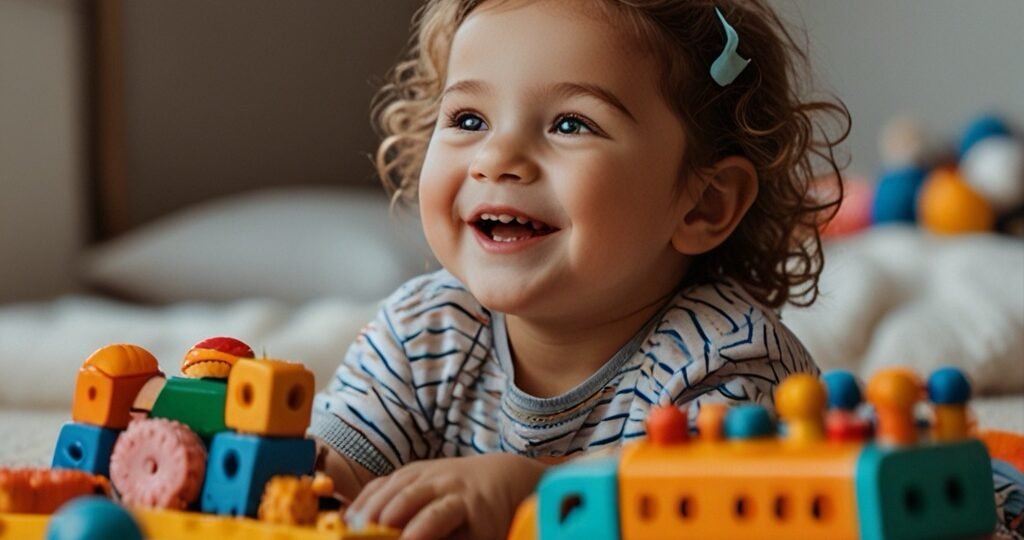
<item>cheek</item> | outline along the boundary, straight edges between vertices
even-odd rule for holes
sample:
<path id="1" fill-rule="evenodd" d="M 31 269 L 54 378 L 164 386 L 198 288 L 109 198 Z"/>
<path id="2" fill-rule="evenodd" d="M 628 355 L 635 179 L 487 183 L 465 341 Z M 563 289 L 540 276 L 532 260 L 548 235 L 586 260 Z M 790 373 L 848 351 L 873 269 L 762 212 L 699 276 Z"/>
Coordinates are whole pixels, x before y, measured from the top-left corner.
<path id="1" fill-rule="evenodd" d="M 450 231 L 451 226 L 456 217 L 454 209 L 454 202 L 459 189 L 461 176 L 454 166 L 455 160 L 447 159 L 443 152 L 436 150 L 428 150 L 420 176 L 418 187 L 418 196 L 421 218 L 428 241 L 432 246 L 443 239 Z"/>

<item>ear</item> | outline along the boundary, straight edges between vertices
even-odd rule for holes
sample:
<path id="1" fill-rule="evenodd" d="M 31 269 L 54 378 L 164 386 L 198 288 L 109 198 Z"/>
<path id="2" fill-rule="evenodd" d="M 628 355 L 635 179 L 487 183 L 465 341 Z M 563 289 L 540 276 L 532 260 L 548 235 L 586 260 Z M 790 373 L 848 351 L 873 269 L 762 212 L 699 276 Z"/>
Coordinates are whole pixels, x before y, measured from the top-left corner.
<path id="1" fill-rule="evenodd" d="M 738 156 L 729 156 L 696 174 L 688 181 L 697 187 L 683 196 L 687 203 L 671 241 L 674 248 L 682 254 L 696 255 L 710 251 L 725 241 L 738 225 L 755 200 L 758 190 L 758 177 L 756 169 L 748 159 Z"/>

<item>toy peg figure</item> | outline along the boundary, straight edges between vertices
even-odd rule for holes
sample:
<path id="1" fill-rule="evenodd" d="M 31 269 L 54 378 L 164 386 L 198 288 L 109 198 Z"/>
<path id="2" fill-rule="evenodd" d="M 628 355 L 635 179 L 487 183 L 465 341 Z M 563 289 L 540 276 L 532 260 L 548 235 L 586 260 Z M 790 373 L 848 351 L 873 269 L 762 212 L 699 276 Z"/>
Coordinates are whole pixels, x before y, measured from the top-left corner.
<path id="1" fill-rule="evenodd" d="M 869 382 L 867 390 L 868 400 L 875 409 L 878 424 L 876 438 L 880 443 L 895 445 L 913 444 L 917 438 L 913 412 L 914 405 L 922 398 L 922 384 L 913 372 L 900 368 L 890 368 L 877 372 Z"/>
<path id="2" fill-rule="evenodd" d="M 865 441 L 871 437 L 871 426 L 869 422 L 857 414 L 857 409 L 864 400 L 859 382 L 853 374 L 847 371 L 839 370 L 833 370 L 822 375 L 822 381 L 827 389 L 828 403 L 828 409 L 825 415 L 825 428 L 827 439 L 835 441 Z"/>
<path id="3" fill-rule="evenodd" d="M 971 398 L 970 383 L 960 370 L 952 367 L 947 367 L 936 371 L 929 377 L 927 387 L 929 400 L 933 403 L 934 416 L 933 437 L 938 441 L 950 442 L 966 438 L 968 434 L 968 418 L 966 402 Z"/>
<path id="4" fill-rule="evenodd" d="M 776 409 L 785 426 L 785 439 L 792 442 L 812 442 L 824 439 L 824 415 L 827 398 L 825 387 L 817 377 L 809 374 L 796 374 L 784 380 L 777 389 L 775 397 Z"/>

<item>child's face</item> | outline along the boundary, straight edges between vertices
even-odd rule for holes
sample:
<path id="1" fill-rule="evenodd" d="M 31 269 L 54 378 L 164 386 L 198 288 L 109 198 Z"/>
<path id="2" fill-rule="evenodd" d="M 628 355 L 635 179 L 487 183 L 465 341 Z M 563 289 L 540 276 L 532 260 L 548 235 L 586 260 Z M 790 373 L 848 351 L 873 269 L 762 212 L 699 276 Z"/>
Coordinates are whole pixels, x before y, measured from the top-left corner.
<path id="1" fill-rule="evenodd" d="M 571 2 L 544 0 L 488 3 L 474 11 L 455 34 L 438 122 L 429 145 L 419 183 L 421 212 L 427 239 L 440 262 L 466 285 L 485 306 L 514 315 L 544 319 L 563 317 L 609 319 L 650 305 L 673 289 L 685 272 L 686 260 L 669 242 L 672 234 L 692 203 L 685 189 L 678 189 L 684 145 L 683 129 L 659 91 L 657 66 L 633 42 L 598 15 L 579 14 L 590 1 Z M 504 215 L 518 219 L 501 224 Z"/>

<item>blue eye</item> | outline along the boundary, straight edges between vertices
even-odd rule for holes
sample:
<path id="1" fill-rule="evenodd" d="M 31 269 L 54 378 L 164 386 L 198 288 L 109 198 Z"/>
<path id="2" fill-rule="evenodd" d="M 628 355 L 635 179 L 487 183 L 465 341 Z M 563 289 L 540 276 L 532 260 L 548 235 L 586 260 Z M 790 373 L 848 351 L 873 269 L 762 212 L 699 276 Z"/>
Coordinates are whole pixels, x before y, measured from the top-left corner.
<path id="1" fill-rule="evenodd" d="M 594 130 L 581 119 L 574 116 L 563 116 L 557 120 L 554 129 L 557 133 L 567 135 L 575 135 L 587 132 L 594 132 Z"/>
<path id="2" fill-rule="evenodd" d="M 468 131 L 479 131 L 483 129 L 485 125 L 482 119 L 478 116 L 473 114 L 464 113 L 456 116 L 453 123 L 453 124 L 461 130 Z"/>

